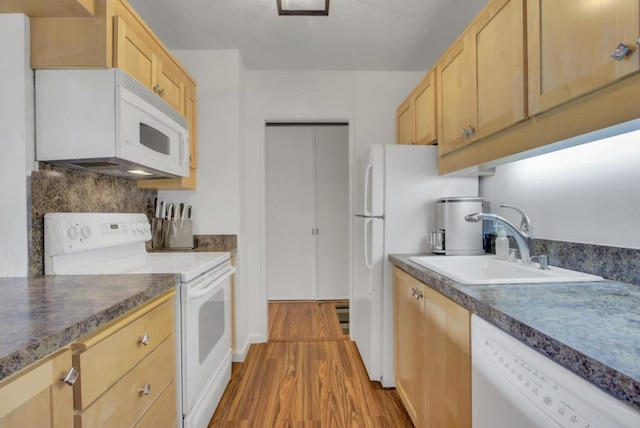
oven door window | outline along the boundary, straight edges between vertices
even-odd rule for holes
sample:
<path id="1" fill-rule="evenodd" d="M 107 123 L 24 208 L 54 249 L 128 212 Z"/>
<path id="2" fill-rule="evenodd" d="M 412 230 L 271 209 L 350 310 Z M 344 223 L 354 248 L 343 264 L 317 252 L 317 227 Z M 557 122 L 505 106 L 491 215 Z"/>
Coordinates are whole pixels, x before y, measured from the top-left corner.
<path id="1" fill-rule="evenodd" d="M 139 124 L 139 140 L 142 145 L 158 153 L 166 155 L 170 155 L 170 138 L 162 132 L 151 126 L 141 122 Z"/>
<path id="2" fill-rule="evenodd" d="M 198 322 L 199 342 L 198 347 L 199 361 L 200 365 L 204 362 L 214 349 L 216 345 L 224 335 L 226 314 L 225 313 L 224 290 L 219 290 L 212 298 L 199 307 Z"/>

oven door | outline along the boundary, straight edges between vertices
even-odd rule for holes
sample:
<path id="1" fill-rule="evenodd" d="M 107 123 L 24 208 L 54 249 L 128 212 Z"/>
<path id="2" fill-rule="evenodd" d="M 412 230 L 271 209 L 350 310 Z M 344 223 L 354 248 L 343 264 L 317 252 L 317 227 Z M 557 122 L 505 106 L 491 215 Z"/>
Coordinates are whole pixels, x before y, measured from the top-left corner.
<path id="1" fill-rule="evenodd" d="M 181 302 L 182 370 L 182 400 L 183 414 L 188 415 L 194 411 L 195 403 L 212 402 L 205 394 L 215 393 L 207 390 L 213 384 L 213 380 L 226 359 L 230 361 L 231 344 L 230 329 L 230 291 L 231 277 L 236 269 L 228 262 L 214 269 L 189 282 L 182 283 L 180 293 Z M 217 401 L 212 409 L 197 409 L 211 411 L 209 418 L 213 415 Z"/>

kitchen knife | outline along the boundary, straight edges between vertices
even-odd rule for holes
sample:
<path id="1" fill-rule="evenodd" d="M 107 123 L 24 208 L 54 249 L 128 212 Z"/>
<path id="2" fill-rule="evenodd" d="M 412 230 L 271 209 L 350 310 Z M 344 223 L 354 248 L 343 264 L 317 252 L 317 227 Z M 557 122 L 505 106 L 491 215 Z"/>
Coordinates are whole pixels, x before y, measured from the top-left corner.
<path id="1" fill-rule="evenodd" d="M 165 218 L 166 210 L 165 200 L 160 203 L 160 218 L 163 219 Z"/>
<path id="2" fill-rule="evenodd" d="M 192 218 L 192 207 L 190 204 L 187 209 L 187 218 L 190 219 Z"/>
<path id="3" fill-rule="evenodd" d="M 184 203 L 180 203 L 179 206 L 178 216 L 179 215 L 181 221 L 185 219 L 185 205 Z"/>
<path id="4" fill-rule="evenodd" d="M 158 198 L 154 198 L 154 208 L 155 212 L 154 216 L 155 218 L 159 218 L 160 216 L 160 206 L 158 202 Z"/>
<path id="5" fill-rule="evenodd" d="M 167 215 L 166 219 L 169 220 L 173 219 L 172 218 L 173 207 L 173 203 L 169 203 L 167 209 Z"/>

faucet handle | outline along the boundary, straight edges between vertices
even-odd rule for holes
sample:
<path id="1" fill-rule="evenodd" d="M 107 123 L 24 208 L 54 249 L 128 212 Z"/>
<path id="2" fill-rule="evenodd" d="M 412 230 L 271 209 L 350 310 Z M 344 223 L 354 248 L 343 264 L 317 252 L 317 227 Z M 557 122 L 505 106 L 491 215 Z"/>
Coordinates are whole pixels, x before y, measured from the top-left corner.
<path id="1" fill-rule="evenodd" d="M 533 231 L 533 228 L 531 220 L 525 212 L 518 208 L 511 205 L 503 204 L 499 206 L 502 208 L 509 208 L 514 210 L 518 212 L 522 216 L 521 220 L 520 229 L 525 232 L 531 235 Z"/>

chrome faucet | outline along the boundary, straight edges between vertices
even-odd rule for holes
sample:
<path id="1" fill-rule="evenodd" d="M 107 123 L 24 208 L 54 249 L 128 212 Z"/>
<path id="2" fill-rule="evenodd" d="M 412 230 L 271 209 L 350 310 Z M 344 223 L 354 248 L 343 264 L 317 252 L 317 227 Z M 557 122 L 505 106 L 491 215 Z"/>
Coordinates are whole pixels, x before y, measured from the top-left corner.
<path id="1" fill-rule="evenodd" d="M 504 218 L 497 215 L 489 213 L 473 213 L 465 216 L 465 220 L 471 222 L 478 222 L 485 219 L 494 221 L 504 226 L 514 238 L 518 246 L 520 253 L 522 264 L 531 264 L 531 255 L 533 251 L 534 239 L 532 233 L 533 230 L 530 218 L 522 211 L 514 207 L 507 205 L 501 205 L 501 207 L 516 209 L 522 216 L 522 220 L 520 229 L 516 228 L 513 224 Z"/>

